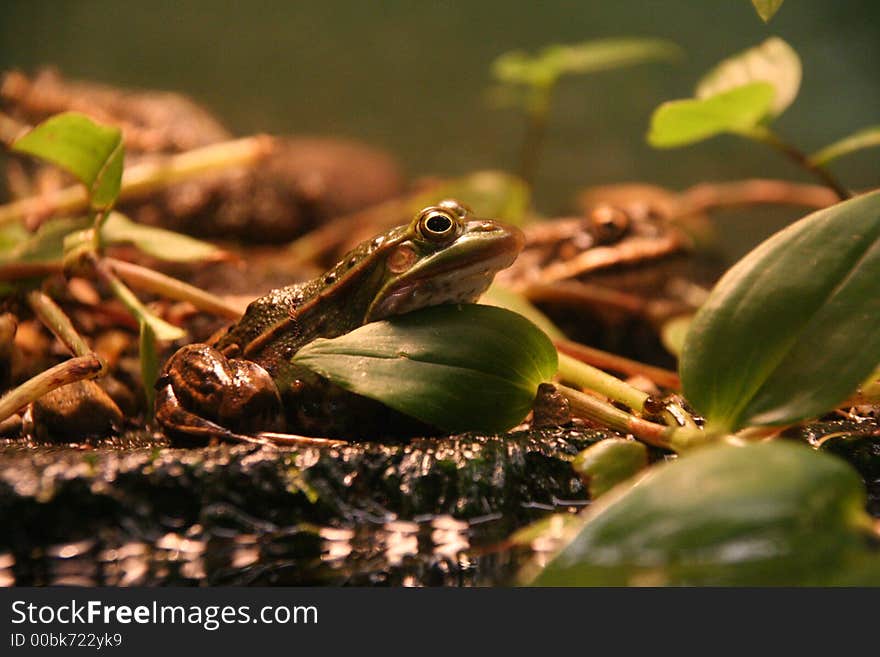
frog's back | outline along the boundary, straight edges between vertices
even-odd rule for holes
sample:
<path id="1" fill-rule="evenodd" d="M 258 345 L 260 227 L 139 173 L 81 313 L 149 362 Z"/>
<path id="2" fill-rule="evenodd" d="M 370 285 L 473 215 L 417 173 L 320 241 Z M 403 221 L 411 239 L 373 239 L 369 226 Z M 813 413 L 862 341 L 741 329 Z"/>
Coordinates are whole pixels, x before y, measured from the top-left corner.
<path id="1" fill-rule="evenodd" d="M 250 303 L 240 321 L 231 327 L 228 333 L 219 339 L 216 346 L 221 350 L 237 345 L 242 350 L 246 349 L 248 345 L 273 328 L 285 322 L 291 317 L 291 313 L 303 300 L 310 283 L 302 283 L 274 289 Z"/>

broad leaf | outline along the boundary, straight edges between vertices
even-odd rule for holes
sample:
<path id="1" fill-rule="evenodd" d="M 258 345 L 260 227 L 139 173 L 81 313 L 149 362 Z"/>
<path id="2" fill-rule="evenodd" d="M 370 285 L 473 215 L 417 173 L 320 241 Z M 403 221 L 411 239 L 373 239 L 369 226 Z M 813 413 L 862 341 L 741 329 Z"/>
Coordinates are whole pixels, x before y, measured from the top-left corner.
<path id="1" fill-rule="evenodd" d="M 136 223 L 119 213 L 113 212 L 103 224 L 101 230 L 102 242 L 110 244 L 132 243 L 141 251 L 156 258 L 168 261 L 191 262 L 215 259 L 223 255 L 223 251 L 215 246 L 179 233 Z"/>
<path id="2" fill-rule="evenodd" d="M 880 126 L 873 126 L 859 131 L 827 146 L 815 153 L 810 157 L 810 161 L 813 165 L 822 166 L 837 158 L 869 147 L 880 146 Z"/>
<path id="3" fill-rule="evenodd" d="M 801 62 L 796 52 L 784 41 L 777 37 L 771 37 L 758 46 L 746 50 L 723 61 L 699 81 L 695 93 L 696 98 L 709 98 L 755 82 L 766 82 L 773 86 L 775 94 L 769 112 L 775 117 L 782 113 L 795 99 L 799 90 L 802 74 Z"/>
<path id="4" fill-rule="evenodd" d="M 641 442 L 619 438 L 608 438 L 597 443 L 580 452 L 571 464 L 580 477 L 586 481 L 591 499 L 595 499 L 612 489 L 616 485 L 630 478 L 648 465 L 648 454 L 646 446 Z"/>
<path id="5" fill-rule="evenodd" d="M 579 527 L 570 528 L 569 542 L 531 583 L 548 586 L 629 585 L 818 585 L 847 580 L 852 573 L 865 574 L 873 571 L 873 580 L 864 580 L 861 584 L 878 583 L 880 553 L 867 547 L 872 520 L 864 510 L 865 492 L 859 475 L 843 461 L 814 451 L 806 446 L 781 441 L 740 447 L 725 445 L 708 446 L 676 461 L 653 467 L 635 486 L 617 488 L 588 509 Z"/>
<path id="6" fill-rule="evenodd" d="M 113 205 L 119 193 L 123 166 L 124 150 L 121 131 L 117 128 L 99 125 L 84 115 L 72 112 L 68 112 L 51 117 L 12 143 L 12 150 L 35 156 L 59 166 L 81 181 L 87 187 L 92 207 L 98 209 L 107 209 Z"/>
<path id="7" fill-rule="evenodd" d="M 490 306 L 469 304 L 461 306 L 438 306 L 366 325 L 335 339 L 319 339 L 307 345 L 296 354 L 293 361 L 351 391 L 377 400 L 390 407 L 435 426 L 452 431 L 472 430 L 489 431 L 506 430 L 522 421 L 531 408 L 539 384 L 553 377 L 557 368 L 556 351 L 546 335 L 529 321 L 514 313 Z"/>
<path id="8" fill-rule="evenodd" d="M 880 364 L 880 331 L 876 330 L 880 309 L 880 192 L 874 192 L 818 211 L 780 231 L 753 250 L 724 275 L 692 321 L 680 363 L 684 395 L 713 425 L 726 432 L 750 425 L 783 425 L 825 413 L 844 400 Z"/>
<path id="9" fill-rule="evenodd" d="M 758 125 L 766 116 L 773 100 L 773 87 L 765 82 L 754 82 L 708 98 L 670 101 L 660 105 L 652 115 L 648 140 L 651 145 L 658 148 L 669 148 L 687 145 L 727 132 L 739 133 L 748 131 Z"/>
<path id="10" fill-rule="evenodd" d="M 762 20 L 766 23 L 770 21 L 782 5 L 784 0 L 752 0 L 752 3 L 756 11 Z"/>
<path id="11" fill-rule="evenodd" d="M 681 49 L 674 43 L 660 39 L 624 38 L 593 40 L 571 45 L 552 45 L 533 56 L 521 51 L 513 51 L 500 55 L 492 65 L 492 72 L 495 78 L 503 82 L 531 86 L 548 86 L 564 74 L 584 74 L 628 66 L 650 61 L 675 59 L 681 56 Z"/>

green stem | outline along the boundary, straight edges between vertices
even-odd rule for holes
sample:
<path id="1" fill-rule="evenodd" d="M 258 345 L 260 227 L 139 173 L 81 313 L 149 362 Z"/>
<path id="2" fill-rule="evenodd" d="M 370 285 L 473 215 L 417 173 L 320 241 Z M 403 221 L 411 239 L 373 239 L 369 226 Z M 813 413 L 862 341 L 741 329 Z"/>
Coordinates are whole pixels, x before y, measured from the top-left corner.
<path id="1" fill-rule="evenodd" d="M 677 429 L 647 421 L 625 412 L 600 399 L 564 385 L 556 385 L 557 390 L 567 398 L 570 404 L 572 414 L 577 417 L 581 417 L 618 431 L 624 433 L 632 434 L 644 442 L 665 449 L 675 449 L 675 443 L 674 436 Z"/>
<path id="2" fill-rule="evenodd" d="M 94 269 L 99 278 L 104 281 L 111 291 L 138 321 L 149 323 L 157 338 L 161 340 L 175 340 L 186 336 L 186 331 L 166 322 L 148 310 L 131 290 L 117 277 L 106 263 L 101 258 L 93 258 Z"/>
<path id="3" fill-rule="evenodd" d="M 241 317 L 241 310 L 230 305 L 220 298 L 197 287 L 145 267 L 108 257 L 103 259 L 108 266 L 131 286 L 152 293 L 165 296 L 172 299 L 189 302 L 198 309 L 230 319 L 237 320 Z"/>
<path id="4" fill-rule="evenodd" d="M 270 153 L 273 146 L 273 139 L 265 134 L 216 144 L 174 155 L 160 161 L 146 162 L 126 169 L 122 178 L 119 200 L 142 196 L 175 183 L 198 177 L 206 173 L 237 166 L 248 165 Z M 52 214 L 70 214 L 88 208 L 88 197 L 84 186 L 76 185 L 49 194 L 33 196 L 0 206 L 0 225 L 20 220 L 26 216 Z"/>
<path id="5" fill-rule="evenodd" d="M 833 190 L 841 201 L 852 198 L 852 193 L 842 185 L 828 169 L 814 162 L 803 152 L 791 143 L 785 141 L 768 128 L 762 127 L 750 131 L 745 134 L 774 148 L 780 152 L 832 190 Z"/>
<path id="6" fill-rule="evenodd" d="M 586 364 L 566 354 L 560 352 L 558 374 L 560 379 L 576 386 L 590 389 L 627 406 L 637 412 L 643 412 L 646 401 L 650 398 L 648 394 L 601 370 Z"/>
<path id="7" fill-rule="evenodd" d="M 531 89 L 532 96 L 527 108 L 527 120 L 521 155 L 519 172 L 521 177 L 533 190 L 545 138 L 547 122 L 555 81 Z"/>

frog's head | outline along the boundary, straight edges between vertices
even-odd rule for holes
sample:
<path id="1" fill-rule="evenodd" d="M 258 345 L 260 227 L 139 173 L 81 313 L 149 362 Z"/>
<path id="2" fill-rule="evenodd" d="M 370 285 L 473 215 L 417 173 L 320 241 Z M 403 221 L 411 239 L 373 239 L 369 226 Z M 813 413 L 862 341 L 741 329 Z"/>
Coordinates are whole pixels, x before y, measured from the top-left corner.
<path id="1" fill-rule="evenodd" d="M 382 281 L 367 311 L 364 321 L 368 322 L 426 307 L 447 303 L 473 302 L 488 288 L 497 272 L 511 265 L 523 247 L 524 237 L 520 230 L 495 221 L 475 218 L 467 207 L 453 200 L 447 200 L 421 210 L 412 222 L 389 235 L 386 246 Z"/>

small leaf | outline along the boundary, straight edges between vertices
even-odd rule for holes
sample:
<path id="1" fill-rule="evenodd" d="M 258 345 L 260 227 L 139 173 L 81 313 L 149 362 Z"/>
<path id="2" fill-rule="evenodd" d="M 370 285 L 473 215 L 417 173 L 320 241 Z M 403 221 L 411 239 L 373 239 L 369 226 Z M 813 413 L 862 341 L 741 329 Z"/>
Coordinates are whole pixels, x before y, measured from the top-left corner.
<path id="1" fill-rule="evenodd" d="M 877 283 L 880 278 L 880 191 L 854 198 L 814 213 L 780 231 L 748 254 L 724 275 L 696 315 L 687 336 L 680 367 L 685 397 L 714 425 L 730 432 L 749 425 L 783 425 L 819 415 L 845 400 L 880 362 L 880 333 L 877 329 L 880 305 Z"/>
<path id="2" fill-rule="evenodd" d="M 686 314 L 673 317 L 665 321 L 660 329 L 660 339 L 665 349 L 671 354 L 679 358 L 684 348 L 686 336 L 693 318 L 693 314 Z"/>
<path id="3" fill-rule="evenodd" d="M 467 304 L 462 306 L 437 306 L 367 325 L 335 339 L 319 339 L 307 345 L 294 356 L 293 362 L 309 369 L 346 389 L 377 400 L 390 407 L 435 426 L 451 431 L 476 430 L 491 432 L 505 430 L 519 423 L 530 410 L 539 384 L 552 378 L 557 368 L 556 351 L 546 335 L 529 321 L 514 313 L 490 306 Z"/>
<path id="4" fill-rule="evenodd" d="M 756 11 L 762 20 L 766 23 L 770 21 L 782 5 L 784 0 L 752 0 L 752 3 Z"/>
<path id="5" fill-rule="evenodd" d="M 127 286 L 114 275 L 108 273 L 106 279 L 112 292 L 123 304 L 130 313 L 136 318 L 139 323 L 148 325 L 155 339 L 169 341 L 180 339 L 186 337 L 186 331 L 165 321 L 149 310 Z"/>
<path id="6" fill-rule="evenodd" d="M 156 335 L 148 322 L 140 321 L 140 329 L 139 350 L 141 377 L 148 409 L 152 409 L 154 405 L 155 393 L 154 385 L 158 377 L 159 369 L 159 360 L 156 345 Z"/>
<path id="7" fill-rule="evenodd" d="M 646 446 L 641 442 L 619 438 L 608 438 L 597 443 L 580 452 L 575 458 L 572 464 L 574 469 L 587 483 L 591 499 L 596 499 L 620 483 L 630 478 L 648 465 L 648 455 Z"/>
<path id="8" fill-rule="evenodd" d="M 765 82 L 771 84 L 774 89 L 774 95 L 770 110 L 773 117 L 778 116 L 793 102 L 798 93 L 802 76 L 801 62 L 796 52 L 783 40 L 777 37 L 771 37 L 759 45 L 744 51 L 723 61 L 699 81 L 695 93 L 696 98 L 709 98 L 755 82 Z"/>
<path id="9" fill-rule="evenodd" d="M 121 129 L 99 125 L 84 115 L 72 112 L 68 112 L 49 118 L 12 143 L 12 151 L 30 154 L 59 166 L 81 181 L 87 187 L 92 207 L 98 209 L 107 209 L 114 204 L 120 189 L 124 155 Z"/>
<path id="10" fill-rule="evenodd" d="M 64 240 L 70 233 L 87 228 L 91 224 L 87 218 L 62 218 L 53 219 L 42 224 L 37 231 L 26 239 L 4 253 L 0 254 L 0 262 L 6 263 L 11 262 L 26 263 L 61 262 L 64 254 Z"/>
<path id="11" fill-rule="evenodd" d="M 859 131 L 827 146 L 815 153 L 810 158 L 811 165 L 822 166 L 837 158 L 869 147 L 880 146 L 880 126 L 873 126 Z"/>
<path id="12" fill-rule="evenodd" d="M 136 223 L 119 213 L 113 211 L 103 224 L 101 231 L 102 242 L 109 244 L 133 243 L 143 253 L 165 261 L 192 262 L 216 259 L 223 255 L 223 251 L 215 246 L 179 233 Z"/>
<path id="13" fill-rule="evenodd" d="M 493 76 L 500 81 L 510 84 L 520 84 L 539 87 L 551 85 L 561 76 L 567 74 L 583 74 L 613 69 L 651 61 L 675 59 L 681 56 L 682 51 L 676 44 L 662 39 L 615 38 L 586 41 L 578 44 L 549 46 L 535 56 L 519 51 L 504 53 L 496 59 L 491 68 Z"/>
<path id="14" fill-rule="evenodd" d="M 3 259 L 7 253 L 12 251 L 17 247 L 27 241 L 31 235 L 23 225 L 17 222 L 0 225 L 0 259 Z"/>
<path id="15" fill-rule="evenodd" d="M 773 87 L 765 82 L 754 82 L 717 95 L 701 99 L 688 99 L 672 101 L 661 104 L 652 115 L 648 141 L 655 148 L 669 148 L 687 145 L 727 132 L 746 132 L 759 124 L 767 114 L 773 99 Z"/>
<path id="16" fill-rule="evenodd" d="M 572 528 L 568 543 L 531 583 L 540 586 L 645 585 L 819 585 L 844 580 L 853 572 L 865 573 L 868 561 L 877 564 L 880 554 L 866 546 L 872 520 L 864 510 L 865 494 L 860 476 L 842 460 L 816 452 L 806 446 L 780 441 L 737 447 L 725 444 L 705 447 L 675 461 L 655 466 L 635 486 L 623 487 L 602 498 L 584 513 L 580 527 Z"/>

